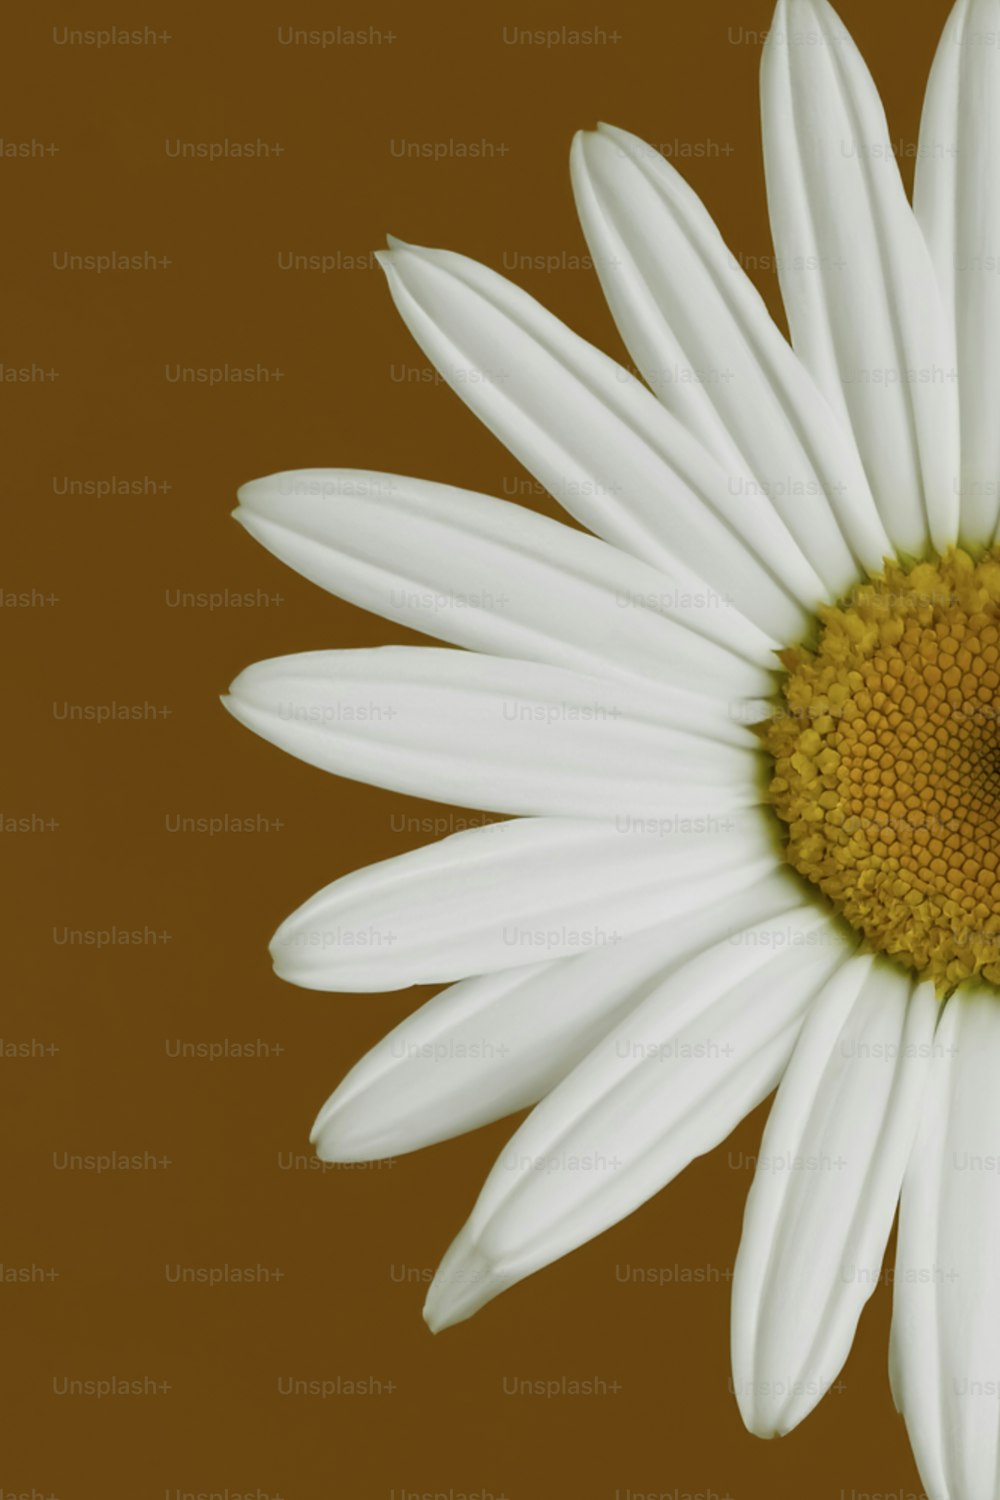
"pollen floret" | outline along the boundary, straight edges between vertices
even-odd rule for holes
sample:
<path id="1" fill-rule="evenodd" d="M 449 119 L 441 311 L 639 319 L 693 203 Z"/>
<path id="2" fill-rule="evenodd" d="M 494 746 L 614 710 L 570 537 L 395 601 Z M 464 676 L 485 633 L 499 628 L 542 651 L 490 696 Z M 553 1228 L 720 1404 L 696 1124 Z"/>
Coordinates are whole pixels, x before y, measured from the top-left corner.
<path id="1" fill-rule="evenodd" d="M 905 569 L 892 561 L 878 578 L 857 587 L 845 603 L 820 609 L 821 634 L 813 651 L 799 647 L 782 653 L 784 704 L 758 730 L 775 763 L 769 798 L 787 828 L 787 860 L 820 888 L 871 947 L 934 981 L 942 994 L 975 973 L 1000 984 L 1000 550 L 975 561 L 957 548 L 939 560 Z"/>

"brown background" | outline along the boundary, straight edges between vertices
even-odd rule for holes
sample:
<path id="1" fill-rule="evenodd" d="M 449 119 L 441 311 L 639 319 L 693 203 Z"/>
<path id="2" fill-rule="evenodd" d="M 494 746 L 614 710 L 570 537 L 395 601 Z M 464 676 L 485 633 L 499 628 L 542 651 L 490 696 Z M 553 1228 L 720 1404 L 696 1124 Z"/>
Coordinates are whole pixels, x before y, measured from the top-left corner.
<path id="1" fill-rule="evenodd" d="M 3 385 L 8 485 L 2 589 L 38 595 L 3 609 L 8 719 L 2 801 L 8 896 L 6 1048 L 35 1040 L 34 1056 L 1 1059 L 5 1195 L 1 1235 L 2 1283 L 0 1491 L 82 1500 L 217 1491 L 289 1500 L 400 1500 L 409 1492 L 514 1500 L 721 1497 L 916 1495 L 920 1487 L 885 1381 L 889 1289 L 876 1294 L 839 1388 L 791 1438 L 767 1445 L 745 1434 L 728 1387 L 728 1280 L 764 1111 L 630 1220 L 435 1340 L 419 1318 L 425 1283 L 511 1129 L 509 1122 L 388 1165 L 321 1172 L 281 1165 L 304 1151 L 314 1111 L 354 1059 L 425 995 L 323 996 L 285 987 L 270 974 L 265 941 L 281 917 L 334 876 L 425 841 L 398 822 L 443 810 L 324 776 L 256 739 L 224 715 L 216 696 L 247 662 L 296 649 L 405 640 L 406 632 L 329 598 L 282 567 L 227 519 L 238 481 L 282 468 L 322 464 L 383 468 L 509 494 L 525 476 L 447 389 L 392 378 L 426 364 L 395 315 L 379 270 L 281 271 L 282 252 L 364 258 L 386 232 L 467 252 L 510 274 L 598 344 L 622 352 L 591 271 L 512 271 L 513 257 L 583 254 L 567 177 L 571 132 L 606 117 L 673 153 L 777 312 L 759 152 L 756 72 L 771 8 L 761 0 L 617 7 L 323 6 L 299 5 L 62 10 L 6 19 L 1 100 L 4 142 L 41 142 L 43 155 L 3 159 L 4 366 L 59 374 Z M 880 82 L 909 183 L 922 88 L 946 6 L 845 0 L 841 8 Z M 590 1400 L 505 1397 L 503 1378 L 597 1378 L 621 1388 Z M 266 367 L 284 378 L 257 385 L 183 386 L 165 378 L 172 365 Z M 280 155 L 212 162 L 170 158 L 166 142 L 227 140 L 280 144 Z M 227 815 L 281 820 L 266 832 L 216 837 L 168 832 L 167 818 Z M 166 257 L 169 267 L 109 274 L 57 269 L 54 257 L 112 252 Z M 61 28 L 117 24 L 170 34 L 144 46 L 60 45 Z M 397 158 L 392 142 L 486 141 L 507 150 L 480 161 Z M 597 46 L 509 46 L 503 27 L 602 26 Z M 376 45 L 281 46 L 278 27 L 377 29 Z M 171 1283 L 174 1267 L 266 1267 L 270 1280 L 211 1288 Z M 379 1380 L 381 1395 L 283 1398 L 279 1379 Z M 170 1388 L 106 1399 L 60 1394 L 64 1381 L 114 1377 Z M 261 1041 L 268 1055 L 215 1061 L 169 1056 L 178 1043 Z M 170 607 L 174 591 L 265 591 L 253 609 Z M 170 935 L 132 947 L 70 947 L 61 935 L 117 927 Z M 64 705 L 152 705 L 156 717 L 101 723 L 66 719 Z M 139 1153 L 143 1170 L 62 1169 L 63 1153 Z M 61 495 L 65 480 L 149 480 L 150 494 Z M 662 1285 L 628 1279 L 650 1267 Z"/>

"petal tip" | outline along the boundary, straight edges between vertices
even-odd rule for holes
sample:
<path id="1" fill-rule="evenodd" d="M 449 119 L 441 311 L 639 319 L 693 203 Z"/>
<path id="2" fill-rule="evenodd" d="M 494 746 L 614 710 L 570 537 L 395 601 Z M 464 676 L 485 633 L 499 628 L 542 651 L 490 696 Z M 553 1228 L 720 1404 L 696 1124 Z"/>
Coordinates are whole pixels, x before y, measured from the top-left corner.
<path id="1" fill-rule="evenodd" d="M 447 1251 L 429 1288 L 423 1311 L 424 1319 L 434 1333 L 467 1319 L 516 1279 L 499 1276 L 489 1257 L 474 1243 L 467 1227 L 461 1231 Z"/>
<path id="2" fill-rule="evenodd" d="M 370 1161 L 383 1159 L 391 1155 L 391 1151 L 379 1150 L 370 1130 L 366 1144 L 364 1130 L 352 1129 L 350 1119 L 345 1119 L 342 1101 L 337 1097 L 341 1092 L 339 1087 L 319 1112 L 310 1132 L 310 1142 L 314 1147 L 317 1158 L 324 1162 L 336 1163 Z"/>
<path id="3" fill-rule="evenodd" d="M 431 1334 L 436 1335 L 440 1330 L 432 1322 L 427 1313 L 426 1306 L 423 1310 L 423 1317 L 425 1324 L 431 1333 Z"/>
<path id="4" fill-rule="evenodd" d="M 343 1143 L 338 1143 L 335 1131 L 330 1129 L 316 1130 L 315 1126 L 309 1140 L 314 1146 L 316 1158 L 321 1162 L 334 1164 L 345 1163 L 353 1163 L 379 1159 L 363 1152 L 347 1150 Z"/>

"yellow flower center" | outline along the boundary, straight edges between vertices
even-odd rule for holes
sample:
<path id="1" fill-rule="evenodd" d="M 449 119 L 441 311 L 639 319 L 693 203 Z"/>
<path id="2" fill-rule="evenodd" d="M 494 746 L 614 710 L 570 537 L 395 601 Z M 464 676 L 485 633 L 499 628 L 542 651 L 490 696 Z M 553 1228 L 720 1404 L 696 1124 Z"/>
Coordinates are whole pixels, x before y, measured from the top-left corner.
<path id="1" fill-rule="evenodd" d="M 821 889 L 873 948 L 934 981 L 942 994 L 975 973 L 1000 984 L 1000 549 L 977 562 L 957 549 L 938 561 L 906 569 L 890 563 L 878 579 L 858 586 L 843 605 L 819 610 L 821 630 L 814 650 L 796 648 L 780 654 L 788 673 L 783 685 L 784 706 L 757 730 L 775 761 L 769 798 L 787 828 L 787 860 Z"/>

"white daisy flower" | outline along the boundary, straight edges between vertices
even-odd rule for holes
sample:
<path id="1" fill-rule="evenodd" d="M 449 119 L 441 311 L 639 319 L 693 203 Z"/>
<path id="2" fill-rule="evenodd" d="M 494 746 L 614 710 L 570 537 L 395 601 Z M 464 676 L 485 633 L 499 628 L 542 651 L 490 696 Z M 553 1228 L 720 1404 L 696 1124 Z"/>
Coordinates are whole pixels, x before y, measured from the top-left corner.
<path id="1" fill-rule="evenodd" d="M 507 502 L 414 478 L 319 469 L 274 475 L 243 487 L 237 519 L 276 555 L 333 594 L 457 647 L 312 652 L 252 665 L 233 682 L 227 707 L 258 734 L 319 768 L 408 794 L 511 816 L 337 879 L 284 921 L 271 946 L 278 974 L 305 988 L 359 992 L 448 983 L 358 1063 L 320 1111 L 312 1136 L 323 1160 L 358 1161 L 419 1149 L 530 1106 L 429 1288 L 426 1320 L 442 1329 L 634 1211 L 776 1089 L 734 1271 L 733 1384 L 746 1425 L 765 1437 L 794 1428 L 837 1377 L 879 1270 L 901 1192 L 891 1360 L 893 1388 L 932 1500 L 994 1500 L 1000 1492 L 1000 995 L 1000 718 L 1000 102 L 1000 0 L 957 0 L 928 84 L 911 211 L 873 81 L 826 0 L 780 0 L 763 57 L 762 102 L 768 197 L 793 353 L 694 193 L 653 149 L 605 125 L 574 140 L 571 173 L 582 224 L 609 303 L 642 380 L 573 334 L 519 288 L 461 255 L 395 243 L 380 257 L 402 319 L 443 378 L 590 535 Z"/>

